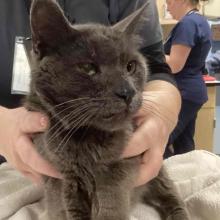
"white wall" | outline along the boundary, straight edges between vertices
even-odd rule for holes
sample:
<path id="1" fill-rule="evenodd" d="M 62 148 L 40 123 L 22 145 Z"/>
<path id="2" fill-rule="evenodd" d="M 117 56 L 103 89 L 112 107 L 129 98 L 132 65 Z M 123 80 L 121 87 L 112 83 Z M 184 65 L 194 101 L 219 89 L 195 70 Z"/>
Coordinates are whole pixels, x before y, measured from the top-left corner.
<path id="1" fill-rule="evenodd" d="M 204 14 L 208 16 L 215 16 L 220 17 L 220 0 L 209 0 L 209 3 L 204 3 L 206 4 L 204 8 Z"/>

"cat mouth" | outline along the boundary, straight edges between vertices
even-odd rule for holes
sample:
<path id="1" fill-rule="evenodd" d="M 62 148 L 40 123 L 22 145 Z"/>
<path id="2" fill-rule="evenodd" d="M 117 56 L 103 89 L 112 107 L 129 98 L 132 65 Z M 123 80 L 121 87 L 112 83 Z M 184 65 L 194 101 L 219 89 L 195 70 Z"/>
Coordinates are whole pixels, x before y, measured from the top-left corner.
<path id="1" fill-rule="evenodd" d="M 120 112 L 109 113 L 102 116 L 102 119 L 106 121 L 115 119 L 120 118 L 121 118 L 127 115 L 129 113 L 125 110 L 124 110 Z"/>
<path id="2" fill-rule="evenodd" d="M 109 119 L 113 118 L 116 114 L 117 113 L 112 113 L 105 115 L 101 118 L 105 119 Z"/>

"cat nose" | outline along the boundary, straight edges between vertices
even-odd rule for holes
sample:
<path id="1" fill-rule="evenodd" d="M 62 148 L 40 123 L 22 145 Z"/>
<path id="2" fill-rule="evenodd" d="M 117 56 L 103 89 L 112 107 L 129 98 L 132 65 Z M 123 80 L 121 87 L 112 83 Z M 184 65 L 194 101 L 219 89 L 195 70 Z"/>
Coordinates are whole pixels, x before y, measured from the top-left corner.
<path id="1" fill-rule="evenodd" d="M 124 100 L 127 105 L 129 105 L 131 103 L 132 99 L 133 98 L 135 94 L 135 90 L 128 85 L 128 83 L 123 83 L 123 85 L 122 85 L 115 90 L 115 95 Z"/>

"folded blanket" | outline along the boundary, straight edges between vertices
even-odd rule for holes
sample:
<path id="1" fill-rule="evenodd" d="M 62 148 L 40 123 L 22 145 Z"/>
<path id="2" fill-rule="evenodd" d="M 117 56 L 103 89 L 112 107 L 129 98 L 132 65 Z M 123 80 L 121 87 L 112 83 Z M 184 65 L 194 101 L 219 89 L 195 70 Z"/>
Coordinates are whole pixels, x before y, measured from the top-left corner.
<path id="1" fill-rule="evenodd" d="M 206 151 L 194 151 L 189 153 L 172 157 L 164 162 L 170 176 L 174 181 L 177 188 L 181 196 L 185 202 L 192 220 L 220 220 L 220 157 Z M 45 207 L 42 188 L 33 184 L 12 168 L 6 163 L 0 166 L 0 220 L 47 220 Z M 139 204 L 131 214 L 131 220 L 160 220 L 158 213 L 150 207 Z"/>

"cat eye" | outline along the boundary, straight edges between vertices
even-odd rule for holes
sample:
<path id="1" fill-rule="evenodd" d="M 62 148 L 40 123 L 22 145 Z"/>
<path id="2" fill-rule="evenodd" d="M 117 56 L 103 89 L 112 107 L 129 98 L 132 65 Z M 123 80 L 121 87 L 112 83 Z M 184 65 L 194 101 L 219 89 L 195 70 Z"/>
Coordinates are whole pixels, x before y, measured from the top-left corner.
<path id="1" fill-rule="evenodd" d="M 136 61 L 133 60 L 133 61 L 128 62 L 127 67 L 127 71 L 132 74 L 133 73 L 136 71 Z"/>
<path id="2" fill-rule="evenodd" d="M 87 63 L 83 64 L 80 64 L 79 66 L 81 70 L 82 71 L 89 75 L 90 76 L 92 76 L 98 73 L 98 69 L 96 65 L 92 63 Z"/>

